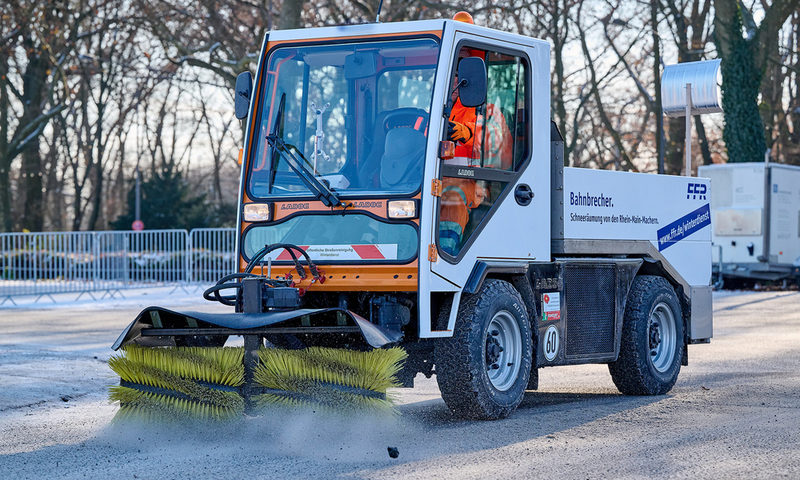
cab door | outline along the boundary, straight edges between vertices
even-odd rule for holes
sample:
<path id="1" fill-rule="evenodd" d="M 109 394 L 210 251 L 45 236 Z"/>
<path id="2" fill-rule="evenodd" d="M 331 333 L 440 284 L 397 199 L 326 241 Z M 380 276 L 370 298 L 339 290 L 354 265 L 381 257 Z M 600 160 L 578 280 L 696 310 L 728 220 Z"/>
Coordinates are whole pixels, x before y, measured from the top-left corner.
<path id="1" fill-rule="evenodd" d="M 463 287 L 477 260 L 484 260 L 496 263 L 516 263 L 550 259 L 549 132 L 549 48 L 544 42 L 527 45 L 456 31 L 450 62 L 449 85 L 456 85 L 457 65 L 461 58 L 478 56 L 483 59 L 487 68 L 487 99 L 484 105 L 468 110 L 452 99 L 447 105 L 454 104 L 448 118 L 442 118 L 442 140 L 450 140 L 456 131 L 456 158 L 438 161 L 438 177 L 440 194 L 432 206 L 434 210 L 430 241 L 438 254 L 430 263 L 431 271 L 456 286 Z M 470 132 L 471 138 L 465 140 L 464 132 Z"/>

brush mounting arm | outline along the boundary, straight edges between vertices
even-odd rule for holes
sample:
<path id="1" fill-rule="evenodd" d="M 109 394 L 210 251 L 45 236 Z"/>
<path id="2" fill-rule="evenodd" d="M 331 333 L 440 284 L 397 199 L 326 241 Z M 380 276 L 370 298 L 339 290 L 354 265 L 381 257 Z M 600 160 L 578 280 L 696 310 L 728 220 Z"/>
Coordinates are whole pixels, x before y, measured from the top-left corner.
<path id="1" fill-rule="evenodd" d="M 159 307 L 148 307 L 142 311 L 120 335 L 111 348 L 115 350 L 129 344 L 139 344 L 145 346 L 175 346 L 175 337 L 181 336 L 216 335 L 264 335 L 272 333 L 286 333 L 329 336 L 333 334 L 348 334 L 363 347 L 382 348 L 401 341 L 401 334 L 372 323 L 355 313 L 346 309 L 337 308 L 278 310 L 258 314 L 236 313 L 178 312 Z M 338 325 L 313 322 L 311 326 L 302 326 L 295 321 L 306 314 L 313 319 L 328 312 L 340 312 L 344 314 L 348 325 Z M 356 329 L 344 331 L 339 327 L 358 327 Z"/>

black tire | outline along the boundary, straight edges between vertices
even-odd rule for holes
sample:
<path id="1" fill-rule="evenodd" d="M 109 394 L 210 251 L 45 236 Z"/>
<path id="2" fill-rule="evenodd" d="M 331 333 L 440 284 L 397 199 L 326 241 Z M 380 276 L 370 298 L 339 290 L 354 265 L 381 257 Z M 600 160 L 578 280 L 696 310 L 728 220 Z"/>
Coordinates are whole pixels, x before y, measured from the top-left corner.
<path id="1" fill-rule="evenodd" d="M 514 411 L 521 402 L 529 379 L 532 359 L 532 340 L 531 329 L 524 302 L 518 292 L 509 282 L 491 279 L 485 281 L 478 293 L 462 298 L 453 336 L 436 342 L 434 355 L 437 380 L 444 401 L 455 415 L 466 418 L 487 420 L 504 418 Z M 514 368 L 512 361 L 501 370 L 499 364 L 497 355 L 501 355 L 500 360 L 509 357 L 518 358 L 519 368 Z M 506 341 L 505 349 L 497 351 L 498 339 Z M 498 332 L 497 324 L 508 325 L 508 332 Z M 487 369 L 491 370 L 493 376 L 503 377 L 491 379 Z M 493 381 L 503 387 L 498 390 Z M 488 364 L 491 358 L 495 363 Z M 488 329 L 493 324 L 492 332 Z"/>
<path id="2" fill-rule="evenodd" d="M 664 395 L 674 386 L 680 370 L 684 348 L 684 328 L 680 305 L 675 291 L 670 283 L 662 277 L 642 275 L 635 278 L 628 296 L 625 310 L 619 357 L 615 362 L 608 364 L 613 381 L 621 393 L 629 395 Z M 668 327 L 670 313 L 674 322 L 674 331 Z M 674 342 L 669 341 L 668 335 L 674 335 Z"/>

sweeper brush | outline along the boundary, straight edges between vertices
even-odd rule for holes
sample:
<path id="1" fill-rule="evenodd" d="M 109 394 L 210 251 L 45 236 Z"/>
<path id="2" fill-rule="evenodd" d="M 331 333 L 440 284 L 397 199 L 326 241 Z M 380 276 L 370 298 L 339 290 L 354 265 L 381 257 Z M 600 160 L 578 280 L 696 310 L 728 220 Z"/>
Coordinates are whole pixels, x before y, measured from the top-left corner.
<path id="1" fill-rule="evenodd" d="M 364 409 L 392 411 L 392 397 L 387 396 L 387 389 L 399 386 L 396 376 L 406 355 L 405 351 L 399 348 L 381 349 L 364 352 L 339 349 L 312 347 L 304 350 L 260 349 L 259 354 L 260 363 L 256 368 L 254 377 L 256 384 L 266 390 L 253 398 L 257 406 L 265 407 L 277 404 L 291 406 L 315 406 L 336 412 Z"/>
<path id="2" fill-rule="evenodd" d="M 121 378 L 120 385 L 111 388 L 110 399 L 120 403 L 119 418 L 223 420 L 240 416 L 245 412 L 256 413 L 271 406 L 307 407 L 340 413 L 362 410 L 393 411 L 392 399 L 387 394 L 387 389 L 398 386 L 396 376 L 407 353 L 398 348 L 361 351 L 315 347 L 299 350 L 290 350 L 261 347 L 258 352 L 258 362 L 254 370 L 252 386 L 245 383 L 244 347 L 145 347 L 130 345 L 109 360 L 109 365 Z"/>
<path id="3" fill-rule="evenodd" d="M 120 354 L 109 359 L 109 367 L 120 376 L 120 385 L 111 388 L 110 399 L 120 403 L 120 417 L 135 416 L 189 417 L 205 419 L 223 419 L 243 414 L 245 403 L 238 389 L 244 382 L 243 349 L 230 347 L 210 348 L 192 347 L 152 348 L 129 345 Z"/>
<path id="4" fill-rule="evenodd" d="M 225 276 L 203 294 L 204 298 L 235 307 L 235 313 L 177 312 L 158 307 L 145 308 L 121 334 L 112 348 L 121 352 L 110 359 L 109 365 L 120 377 L 120 384 L 111 388 L 110 399 L 120 403 L 120 417 L 152 417 L 160 419 L 225 419 L 252 413 L 269 406 L 302 407 L 345 413 L 364 410 L 393 411 L 392 398 L 386 395 L 389 388 L 400 386 L 398 377 L 407 355 L 405 350 L 396 346 L 401 338 L 400 332 L 381 326 L 346 308 L 346 302 L 340 302 L 340 307 L 302 308 L 301 296 L 306 294 L 295 287 L 290 275 L 277 278 L 252 273 L 253 268 L 272 250 L 286 250 L 291 253 L 298 275 L 305 279 L 309 272 L 315 282 L 324 283 L 324 278 L 303 249 L 293 245 L 277 244 L 266 246 L 253 257 L 244 272 Z M 223 347 L 230 336 L 242 336 L 242 347 Z M 236 290 L 234 295 L 220 295 L 226 289 Z M 294 252 L 305 260 L 304 266 Z"/>

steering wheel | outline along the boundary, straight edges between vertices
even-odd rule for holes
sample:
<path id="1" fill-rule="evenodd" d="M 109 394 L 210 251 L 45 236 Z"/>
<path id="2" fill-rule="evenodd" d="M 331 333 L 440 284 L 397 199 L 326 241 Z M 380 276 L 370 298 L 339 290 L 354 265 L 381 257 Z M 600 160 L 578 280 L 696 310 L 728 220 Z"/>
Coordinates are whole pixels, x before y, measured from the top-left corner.
<path id="1" fill-rule="evenodd" d="M 393 128 L 406 127 L 413 128 L 423 133 L 427 130 L 429 117 L 428 113 L 421 109 L 409 107 L 404 107 L 395 109 L 386 114 L 383 121 L 384 134 Z"/>

